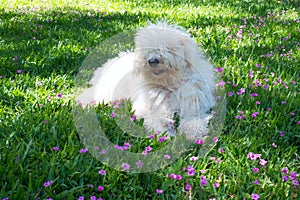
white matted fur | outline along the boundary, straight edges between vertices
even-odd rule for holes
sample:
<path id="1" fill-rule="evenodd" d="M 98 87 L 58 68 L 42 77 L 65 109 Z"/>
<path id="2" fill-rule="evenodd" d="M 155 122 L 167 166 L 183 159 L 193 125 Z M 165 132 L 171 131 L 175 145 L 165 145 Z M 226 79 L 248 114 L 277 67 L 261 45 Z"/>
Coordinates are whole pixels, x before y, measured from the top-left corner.
<path id="1" fill-rule="evenodd" d="M 211 116 L 210 109 L 214 106 L 215 102 L 213 95 L 213 91 L 215 86 L 212 66 L 199 51 L 197 43 L 191 38 L 189 34 L 179 27 L 170 25 L 164 22 L 160 22 L 156 24 L 151 24 L 137 31 L 135 38 L 136 50 L 132 53 L 122 53 L 116 58 L 111 60 L 95 72 L 94 77 L 91 81 L 93 87 L 89 90 L 94 91 L 94 95 L 92 99 L 85 94 L 80 95 L 79 100 L 88 99 L 103 102 L 115 101 L 123 98 L 127 98 L 131 99 L 133 109 L 138 118 L 144 118 L 145 124 L 148 130 L 161 131 L 166 131 L 171 134 L 175 134 L 172 120 L 176 112 L 180 121 L 178 129 L 180 133 L 185 133 L 189 139 L 202 138 L 208 131 L 208 122 Z"/>

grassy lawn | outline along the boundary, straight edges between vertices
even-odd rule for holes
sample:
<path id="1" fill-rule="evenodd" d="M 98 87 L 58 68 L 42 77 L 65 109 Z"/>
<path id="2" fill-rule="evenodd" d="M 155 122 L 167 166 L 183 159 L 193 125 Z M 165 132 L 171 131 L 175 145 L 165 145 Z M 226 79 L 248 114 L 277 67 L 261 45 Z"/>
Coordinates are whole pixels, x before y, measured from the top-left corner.
<path id="1" fill-rule="evenodd" d="M 154 1 L 74 1 L 6 1 L 0 0 L 0 199 L 208 199 L 283 199 L 300 199 L 300 96 L 300 30 L 299 1 L 255 0 L 242 1 L 196 0 L 182 1 L 176 0 Z M 75 78 L 84 60 L 91 52 L 105 41 L 119 33 L 146 25 L 147 21 L 154 21 L 158 19 L 166 19 L 171 23 L 182 26 L 190 32 L 215 65 L 218 80 L 217 87 L 225 91 L 226 104 L 226 117 L 221 135 L 214 142 L 213 148 L 205 154 L 201 154 L 201 145 L 195 144 L 173 163 L 157 171 L 145 173 L 130 173 L 114 169 L 98 161 L 84 146 L 74 125 L 73 112 Z M 129 136 L 122 136 L 110 116 L 112 108 L 99 105 L 98 118 L 103 121 L 111 121 L 107 127 L 112 142 L 122 145 L 129 140 Z M 158 141 L 131 142 L 129 151 L 141 152 L 146 147 L 159 148 Z"/>

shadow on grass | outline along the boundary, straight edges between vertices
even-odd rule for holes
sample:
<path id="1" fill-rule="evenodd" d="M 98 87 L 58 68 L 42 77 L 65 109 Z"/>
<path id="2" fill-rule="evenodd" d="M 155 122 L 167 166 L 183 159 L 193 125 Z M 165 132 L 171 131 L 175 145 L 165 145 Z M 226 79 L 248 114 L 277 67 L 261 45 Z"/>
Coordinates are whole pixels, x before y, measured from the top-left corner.
<path id="1" fill-rule="evenodd" d="M 102 13 L 93 13 L 93 16 L 89 16 L 88 11 L 84 13 L 70 9 L 66 14 L 67 7 L 62 10 L 53 10 L 40 14 L 36 13 L 32 14 L 26 14 L 15 12 L 7 12 L 1 11 L 1 17 L 3 20 L 2 28 L 0 34 L 2 40 L 1 55 L 6 55 L 0 58 L 0 74 L 5 76 L 15 74 L 18 69 L 22 69 L 24 73 L 28 72 L 31 76 L 38 75 L 42 77 L 48 77 L 51 73 L 62 74 L 68 74 L 75 75 L 81 63 L 88 54 L 91 49 L 95 47 L 103 41 L 113 35 L 128 29 L 132 29 L 142 19 L 147 20 L 148 16 L 142 14 L 137 16 L 127 13 L 123 14 L 119 13 L 114 13 L 113 15 Z"/>

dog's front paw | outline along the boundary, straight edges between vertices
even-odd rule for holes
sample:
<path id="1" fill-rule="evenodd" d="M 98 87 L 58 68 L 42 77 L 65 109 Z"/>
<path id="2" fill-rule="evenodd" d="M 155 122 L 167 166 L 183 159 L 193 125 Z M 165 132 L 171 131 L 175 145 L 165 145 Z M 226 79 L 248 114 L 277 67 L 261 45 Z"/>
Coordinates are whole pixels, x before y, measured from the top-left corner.
<path id="1" fill-rule="evenodd" d="M 209 131 L 207 122 L 203 120 L 195 118 L 191 118 L 193 119 L 185 119 L 181 120 L 179 127 L 179 133 L 181 134 L 185 134 L 187 139 L 191 140 L 200 139 L 204 139 L 204 137 L 208 134 L 208 130 Z"/>

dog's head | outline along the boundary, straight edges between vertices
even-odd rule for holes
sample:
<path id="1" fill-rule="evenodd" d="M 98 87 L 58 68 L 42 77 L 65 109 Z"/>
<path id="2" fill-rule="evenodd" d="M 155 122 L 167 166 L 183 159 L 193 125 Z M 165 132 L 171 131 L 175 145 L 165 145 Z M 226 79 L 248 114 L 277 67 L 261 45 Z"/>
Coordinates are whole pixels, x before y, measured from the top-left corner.
<path id="1" fill-rule="evenodd" d="M 199 61 L 200 57 L 197 44 L 182 28 L 169 25 L 164 22 L 160 22 L 156 24 L 151 24 L 137 31 L 135 38 L 135 44 L 136 44 L 134 65 L 136 73 L 144 78 L 146 82 L 160 84 L 166 87 L 174 87 L 184 80 L 188 75 L 194 71 L 193 68 L 199 65 Z"/>

